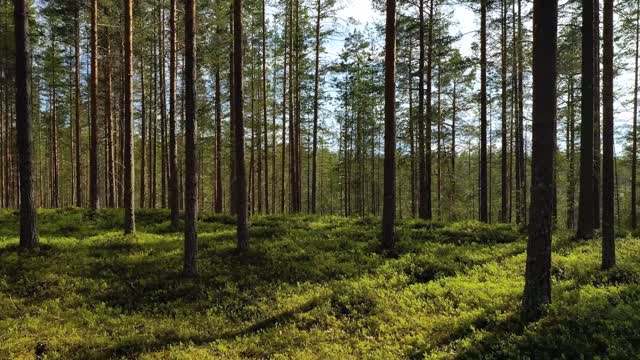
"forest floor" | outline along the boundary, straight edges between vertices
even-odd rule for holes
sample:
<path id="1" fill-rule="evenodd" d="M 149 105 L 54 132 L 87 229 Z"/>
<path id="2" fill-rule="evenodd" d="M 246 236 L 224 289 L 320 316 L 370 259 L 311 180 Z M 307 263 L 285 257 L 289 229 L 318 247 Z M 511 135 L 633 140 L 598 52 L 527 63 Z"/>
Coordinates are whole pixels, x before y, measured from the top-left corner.
<path id="1" fill-rule="evenodd" d="M 200 226 L 199 278 L 182 278 L 182 234 L 170 232 L 166 211 L 141 211 L 138 215 L 138 234 L 132 238 L 121 235 L 122 212 L 106 209 L 92 218 L 83 210 L 40 211 L 41 247 L 35 253 L 21 253 L 17 248 L 17 213 L 0 212 L 0 359 L 42 358 L 81 359 L 131 358 L 154 359 L 339 359 L 540 358 L 634 358 L 640 353 L 640 240 L 629 237 L 618 241 L 618 268 L 608 272 L 600 272 L 600 241 L 574 242 L 559 234 L 553 242 L 553 302 L 543 320 L 525 326 L 517 316 L 522 293 L 526 243 L 524 236 L 508 225 L 485 225 L 473 222 L 443 224 L 406 220 L 398 225 L 399 243 L 394 254 L 378 250 L 379 221 L 372 218 L 359 219 L 330 216 L 269 216 L 253 218 L 251 251 L 236 253 L 233 219 L 226 216 L 204 215 Z"/>

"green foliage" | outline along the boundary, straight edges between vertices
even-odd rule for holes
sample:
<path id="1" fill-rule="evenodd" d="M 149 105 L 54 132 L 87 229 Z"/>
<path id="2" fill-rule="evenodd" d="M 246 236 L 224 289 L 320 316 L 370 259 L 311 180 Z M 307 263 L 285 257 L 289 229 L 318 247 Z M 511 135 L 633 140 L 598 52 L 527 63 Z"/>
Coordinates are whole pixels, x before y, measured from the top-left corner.
<path id="1" fill-rule="evenodd" d="M 521 322 L 518 314 L 523 284 L 526 245 L 512 226 L 469 222 L 446 224 L 409 220 L 399 223 L 398 252 L 387 258 L 378 249 L 380 224 L 376 218 L 357 219 L 332 216 L 261 216 L 253 219 L 251 251 L 236 253 L 234 217 L 204 214 L 200 225 L 199 278 L 181 278 L 182 234 L 168 231 L 168 211 L 145 210 L 138 213 L 139 232 L 134 238 L 121 235 L 121 210 L 107 210 L 96 213 L 77 209 L 40 211 L 43 244 L 34 254 L 17 251 L 17 215 L 11 211 L 0 212 L 0 358 L 33 358 L 35 354 L 54 359 L 165 358 L 202 359 L 329 359 L 568 358 L 628 358 L 639 352 L 640 306 L 640 241 L 630 238 L 618 241 L 618 268 L 608 272 L 599 271 L 600 242 L 555 241 L 552 272 L 554 301 L 543 320 L 527 325 Z"/>

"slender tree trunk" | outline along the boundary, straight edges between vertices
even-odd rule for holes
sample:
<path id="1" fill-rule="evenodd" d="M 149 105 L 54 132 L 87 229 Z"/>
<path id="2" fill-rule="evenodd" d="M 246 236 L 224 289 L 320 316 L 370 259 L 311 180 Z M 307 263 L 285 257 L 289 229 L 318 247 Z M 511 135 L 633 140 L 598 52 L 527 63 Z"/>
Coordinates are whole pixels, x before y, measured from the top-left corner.
<path id="1" fill-rule="evenodd" d="M 453 83 L 452 106 L 452 114 L 451 137 L 451 165 L 450 204 L 451 212 L 449 212 L 454 214 L 450 218 L 451 221 L 455 220 L 457 217 L 455 213 L 453 213 L 453 209 L 455 209 L 456 201 L 457 182 L 456 175 L 456 133 L 457 111 L 457 83 L 454 77 Z"/>
<path id="2" fill-rule="evenodd" d="M 75 87 L 75 124 L 74 128 L 75 132 L 75 139 L 74 143 L 75 147 L 75 199 L 77 207 L 83 207 L 82 180 L 82 169 L 81 146 L 81 123 L 80 119 L 81 115 L 80 96 L 80 19 L 80 7 L 75 19 L 75 39 L 74 43 L 75 49 L 75 71 L 74 75 Z"/>
<path id="3" fill-rule="evenodd" d="M 144 51 L 142 51 L 140 61 L 141 90 L 141 152 L 140 175 L 140 208 L 146 208 L 145 198 L 146 200 L 146 186 L 147 146 L 146 140 L 147 124 L 145 88 L 144 73 L 145 75 L 144 58 Z"/>
<path id="4" fill-rule="evenodd" d="M 177 162 L 176 123 L 176 0 L 171 0 L 170 7 L 170 62 L 169 69 L 170 73 L 169 78 L 169 133 L 169 152 L 168 150 L 169 162 L 168 166 L 169 172 L 169 182 L 168 187 L 171 225 L 174 230 L 178 230 L 179 222 L 178 179 Z"/>
<path id="5" fill-rule="evenodd" d="M 526 321 L 536 320 L 541 316 L 545 306 L 551 302 L 551 251 L 553 176 L 555 170 L 552 166 L 555 151 L 556 85 L 557 35 L 558 7 L 557 0 L 534 0 L 533 49 L 533 103 L 532 186 L 529 233 L 523 305 L 523 314 Z"/>
<path id="6" fill-rule="evenodd" d="M 59 157 L 58 144 L 58 130 L 57 107 L 57 101 L 56 74 L 52 74 L 52 81 L 53 83 L 51 97 L 50 129 L 51 143 L 50 155 L 51 173 L 51 208 L 57 208 L 60 206 L 59 191 L 59 162 L 58 155 Z"/>
<path id="7" fill-rule="evenodd" d="M 266 36 L 267 29 L 266 28 L 266 0 L 262 0 L 262 5 L 262 96 L 263 114 L 264 148 L 264 193 L 265 213 L 270 214 L 269 193 L 269 150 L 268 135 L 267 100 L 267 74 L 266 59 L 267 55 Z"/>
<path id="8" fill-rule="evenodd" d="M 285 210 L 286 184 L 285 179 L 286 155 L 286 130 L 287 98 L 287 76 L 288 56 L 289 32 L 289 25 L 288 16 L 285 16 L 284 35 L 283 45 L 284 44 L 283 66 L 282 107 L 282 137 L 281 160 L 281 185 L 280 212 L 284 214 Z"/>
<path id="9" fill-rule="evenodd" d="M 235 159 L 237 183 L 236 189 L 237 193 L 235 197 L 236 202 L 237 220 L 237 245 L 239 250 L 244 250 L 248 249 L 249 245 L 248 241 L 249 237 L 247 222 L 247 202 L 246 173 L 244 161 L 244 139 L 243 106 L 243 91 L 242 87 L 243 71 L 242 66 L 243 62 L 242 55 L 243 57 L 242 35 L 243 31 L 242 20 L 242 0 L 233 0 L 233 20 L 234 28 L 233 37 L 234 41 L 233 82 L 233 100 L 235 127 Z"/>
<path id="10" fill-rule="evenodd" d="M 106 140 L 105 144 L 106 152 L 105 156 L 106 164 L 106 175 L 105 188 L 107 195 L 107 208 L 115 208 L 116 204 L 115 199 L 116 181 L 114 150 L 114 137 L 112 111 L 112 75 L 111 48 L 110 31 L 107 27 L 104 31 L 105 53 L 105 72 L 104 76 L 105 86 L 105 97 L 104 112 L 105 134 Z"/>
<path id="11" fill-rule="evenodd" d="M 31 97 L 31 51 L 29 42 L 28 9 L 25 0 L 14 0 L 14 23 L 16 56 L 15 60 L 16 108 L 16 139 L 18 151 L 20 198 L 20 247 L 30 249 L 36 247 L 39 241 L 37 226 L 37 215 L 34 204 L 33 193 L 33 155 Z"/>
<path id="12" fill-rule="evenodd" d="M 485 222 L 489 222 L 488 209 L 488 193 L 487 170 L 487 28 L 487 0 L 481 0 L 481 58 L 480 62 L 481 72 L 481 87 L 480 100 L 481 104 L 480 147 L 480 181 L 480 212 L 479 210 L 480 221 Z"/>
<path id="13" fill-rule="evenodd" d="M 419 57 L 418 80 L 418 110 L 419 164 L 418 168 L 419 186 L 419 204 L 418 214 L 421 219 L 430 219 L 429 211 L 430 205 L 430 190 L 428 186 L 427 178 L 430 178 L 430 173 L 427 173 L 426 160 L 426 147 L 430 146 L 430 142 L 426 144 L 425 133 L 424 98 L 424 79 L 425 57 L 424 32 L 425 28 L 424 11 L 424 0 L 419 0 Z"/>
<path id="14" fill-rule="evenodd" d="M 132 108 L 132 79 L 133 75 L 132 62 L 132 17 L 133 13 L 132 4 L 132 0 L 125 0 L 124 5 L 124 21 L 125 25 L 124 38 L 124 88 L 124 94 L 125 98 L 124 105 L 124 170 L 124 192 L 123 196 L 125 213 L 124 226 L 124 234 L 131 234 L 135 232 L 134 190 L 135 182 L 133 155 L 134 151 Z"/>
<path id="15" fill-rule="evenodd" d="M 314 111 L 313 126 L 312 173 L 311 196 L 311 212 L 316 214 L 317 206 L 316 208 L 317 188 L 317 156 L 318 134 L 319 90 L 319 67 L 320 45 L 320 41 L 321 0 L 316 0 L 316 13 L 315 36 L 315 63 L 314 86 Z M 394 23 L 395 21 L 395 13 L 394 15 Z"/>
<path id="16" fill-rule="evenodd" d="M 383 247 L 388 249 L 394 246 L 396 207 L 395 200 L 396 171 L 395 167 L 396 137 L 395 110 L 395 88 L 396 36 L 396 0 L 387 0 L 386 6 L 385 49 L 385 116 L 384 181 L 384 194 L 383 217 L 382 221 L 383 233 L 382 243 Z"/>
<path id="17" fill-rule="evenodd" d="M 184 244 L 185 252 L 183 273 L 187 276 L 194 276 L 198 273 L 196 260 L 198 247 L 197 238 L 198 196 L 198 166 L 197 131 L 196 90 L 196 0 L 185 0 L 185 7 L 185 91 L 185 156 L 186 168 L 185 191 L 185 237 Z"/>
<path id="18" fill-rule="evenodd" d="M 159 59 L 160 73 L 160 108 L 161 112 L 160 127 L 161 149 L 161 208 L 167 208 L 167 198 L 169 178 L 170 174 L 168 154 L 167 135 L 167 122 L 166 99 L 165 55 L 165 13 L 164 8 L 160 6 L 160 55 Z"/>
<path id="19" fill-rule="evenodd" d="M 573 76 L 569 76 L 569 89 L 568 100 L 567 104 L 568 108 L 567 137 L 566 139 L 567 147 L 568 175 L 567 184 L 568 182 L 567 197 L 567 229 L 573 230 L 575 226 L 575 187 L 576 183 L 575 174 L 575 134 L 574 101 L 574 81 Z"/>
<path id="20" fill-rule="evenodd" d="M 98 80 L 98 61 L 97 34 L 98 0 L 91 0 L 91 30 L 90 34 L 91 54 L 91 77 L 90 81 L 91 99 L 91 140 L 90 163 L 90 201 L 91 209 L 95 211 L 101 207 L 102 188 L 99 179 L 101 165 L 99 155 L 101 151 L 99 142 L 100 134 L 98 122 L 98 106 L 97 102 Z"/>
<path id="21" fill-rule="evenodd" d="M 415 129 L 413 97 L 413 75 L 412 71 L 413 67 L 413 41 L 411 37 L 409 44 L 409 61 L 408 66 L 409 88 L 409 120 L 410 155 L 411 169 L 410 182 L 411 180 L 410 188 L 411 200 L 410 198 L 411 208 L 411 216 L 415 218 L 417 213 L 416 198 L 416 154 L 415 133 Z"/>
<path id="22" fill-rule="evenodd" d="M 593 164 L 594 160 L 593 143 L 594 138 L 593 103 L 593 78 L 594 66 L 593 32 L 594 0 L 583 0 L 582 59 L 582 100 L 581 143 L 580 190 L 578 224 L 576 238 L 581 239 L 589 239 L 593 237 L 594 224 L 593 175 Z"/>
<path id="23" fill-rule="evenodd" d="M 601 189 L 602 182 L 601 171 L 601 165 L 602 159 L 601 146 L 600 97 L 600 0 L 594 0 L 593 33 L 593 60 L 594 64 L 593 83 L 593 133 L 594 137 L 593 144 L 594 148 L 593 167 L 593 198 L 594 228 L 599 229 L 601 225 L 601 198 L 602 194 Z"/>
<path id="24" fill-rule="evenodd" d="M 631 225 L 634 230 L 638 228 L 637 201 L 637 166 L 638 158 L 637 153 L 638 149 L 637 142 L 637 128 L 638 106 L 639 59 L 640 53 L 640 1 L 637 1 L 636 12 L 636 32 L 635 55 L 634 80 L 634 105 L 632 125 L 632 149 L 631 180 Z"/>
<path id="25" fill-rule="evenodd" d="M 510 156 L 508 151 L 507 122 L 507 18 L 507 9 L 506 0 L 502 0 L 501 4 L 501 90 L 501 152 L 501 208 L 500 221 L 504 223 L 508 222 L 509 202 L 509 195 L 510 191 L 509 187 L 508 166 L 508 157 Z"/>
<path id="26" fill-rule="evenodd" d="M 220 70 L 218 66 L 216 67 L 215 84 L 215 104 L 216 108 L 215 129 L 216 134 L 215 143 L 215 171 L 216 175 L 215 184 L 215 195 L 214 210 L 217 214 L 222 212 L 222 168 L 222 127 L 221 120 L 222 114 L 220 80 Z"/>
<path id="27" fill-rule="evenodd" d="M 613 64 L 614 58 L 614 40 L 613 36 L 614 8 L 614 0 L 604 0 L 603 25 L 603 132 L 603 210 L 602 233 L 603 237 L 602 250 L 602 268 L 606 270 L 616 266 L 615 238 L 614 221 L 614 182 L 616 176 L 614 166 L 614 96 L 613 92 L 614 74 Z"/>

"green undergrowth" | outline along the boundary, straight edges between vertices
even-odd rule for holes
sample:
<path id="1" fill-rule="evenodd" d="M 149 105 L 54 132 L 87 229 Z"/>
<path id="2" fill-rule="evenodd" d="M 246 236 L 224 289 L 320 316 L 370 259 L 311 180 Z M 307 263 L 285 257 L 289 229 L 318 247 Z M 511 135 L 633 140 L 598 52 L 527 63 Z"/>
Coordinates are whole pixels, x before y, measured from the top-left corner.
<path id="1" fill-rule="evenodd" d="M 252 219 L 250 251 L 243 253 L 236 252 L 234 219 L 226 215 L 203 214 L 199 226 L 199 278 L 182 278 L 182 235 L 170 227 L 167 211 L 147 210 L 137 213 L 138 234 L 127 238 L 121 234 L 122 212 L 115 210 L 92 212 L 75 209 L 41 211 L 39 216 L 42 244 L 36 252 L 26 253 L 17 250 L 17 215 L 11 211 L 0 212 L 0 359 L 43 358 L 56 359 L 296 359 L 609 358 L 630 359 L 640 352 L 640 241 L 630 237 L 618 241 L 618 267 L 608 272 L 600 271 L 599 241 L 573 242 L 562 240 L 555 241 L 552 272 L 554 301 L 544 318 L 532 324 L 521 323 L 518 313 L 523 285 L 526 243 L 515 227 L 467 222 L 449 224 L 408 220 L 399 222 L 397 250 L 382 252 L 378 245 L 380 229 L 379 219 L 329 216 L 260 216 Z"/>

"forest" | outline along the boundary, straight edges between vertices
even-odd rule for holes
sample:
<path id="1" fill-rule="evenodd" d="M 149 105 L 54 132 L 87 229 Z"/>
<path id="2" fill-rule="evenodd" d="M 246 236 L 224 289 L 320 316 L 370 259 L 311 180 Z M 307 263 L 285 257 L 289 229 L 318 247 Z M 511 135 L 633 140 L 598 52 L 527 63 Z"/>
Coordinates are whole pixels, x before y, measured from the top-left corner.
<path id="1" fill-rule="evenodd" d="M 640 0 L 0 0 L 0 359 L 640 359 L 640 237 L 637 188 L 640 57 Z"/>

